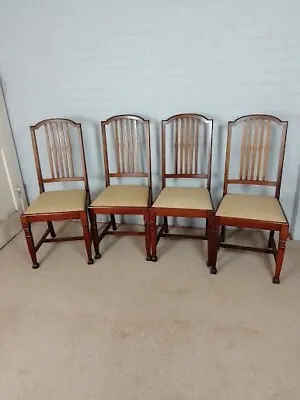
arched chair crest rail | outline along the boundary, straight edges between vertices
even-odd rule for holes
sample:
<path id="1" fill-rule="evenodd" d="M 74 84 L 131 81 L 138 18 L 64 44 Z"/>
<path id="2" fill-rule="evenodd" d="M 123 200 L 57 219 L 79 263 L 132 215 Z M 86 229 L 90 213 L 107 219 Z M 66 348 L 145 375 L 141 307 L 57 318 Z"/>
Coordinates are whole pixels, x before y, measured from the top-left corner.
<path id="1" fill-rule="evenodd" d="M 81 124 L 68 119 L 60 118 L 42 120 L 34 126 L 30 127 L 32 143 L 40 194 L 30 205 L 20 217 L 33 265 L 33 268 L 38 268 L 39 264 L 37 260 L 37 252 L 43 242 L 57 242 L 75 240 L 84 240 L 88 259 L 88 264 L 93 264 L 93 260 L 91 250 L 91 239 L 89 230 L 87 208 L 90 203 L 90 197 L 83 140 Z M 77 219 L 81 221 L 84 236 L 60 237 L 56 237 L 53 225 L 53 221 L 60 221 L 72 220 Z M 48 228 L 35 246 L 31 228 L 32 223 L 42 221 L 47 222 Z M 57 183 L 62 183 L 66 184 L 72 182 L 82 182 L 83 189 L 70 189 L 45 191 L 45 186 Z M 73 153 L 75 147 L 79 150 L 80 154 L 81 162 L 79 166 L 79 175 L 76 171 L 77 163 Z M 39 150 L 43 148 L 41 158 Z"/>
<path id="2" fill-rule="evenodd" d="M 211 274 L 217 274 L 216 263 L 219 246 L 231 249 L 254 251 L 273 254 L 276 262 L 275 272 L 273 278 L 273 283 L 279 283 L 281 271 L 289 229 L 288 222 L 279 199 L 280 193 L 286 141 L 288 123 L 270 115 L 256 114 L 241 117 L 228 123 L 228 128 L 223 197 L 218 207 L 214 218 L 212 240 L 212 249 L 213 256 Z M 225 243 L 225 226 L 232 226 L 242 228 L 250 228 L 270 231 L 268 244 L 266 248 L 249 247 Z M 234 185 L 245 185 L 249 188 L 255 186 L 274 188 L 273 195 L 244 194 L 228 193 L 228 188 Z M 238 170 L 237 175 L 230 177 L 232 148 L 238 136 L 241 142 L 234 152 L 235 158 L 239 156 Z M 279 231 L 279 238 L 278 247 L 275 246 L 274 231 Z M 275 156 L 277 147 L 278 161 Z M 269 177 L 273 172 L 273 178 Z M 219 237 L 220 228 L 221 232 Z"/>

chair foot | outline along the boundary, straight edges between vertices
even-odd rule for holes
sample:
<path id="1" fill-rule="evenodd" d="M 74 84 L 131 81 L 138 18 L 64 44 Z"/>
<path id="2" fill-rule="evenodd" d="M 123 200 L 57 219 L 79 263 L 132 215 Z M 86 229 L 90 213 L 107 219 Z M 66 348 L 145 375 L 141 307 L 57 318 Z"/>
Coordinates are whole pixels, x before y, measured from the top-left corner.
<path id="1" fill-rule="evenodd" d="M 89 259 L 91 260 L 88 260 L 88 265 L 90 265 L 94 264 L 94 260 L 93 259 Z"/>
<path id="2" fill-rule="evenodd" d="M 100 253 L 96 253 L 95 258 L 96 259 L 100 259 L 101 258 L 101 254 Z"/>
<path id="3" fill-rule="evenodd" d="M 152 257 L 151 256 L 147 256 L 146 259 L 146 261 L 152 261 Z"/>
<path id="4" fill-rule="evenodd" d="M 215 267 L 211 267 L 210 272 L 211 274 L 216 275 L 217 273 L 217 268 Z"/>
<path id="5" fill-rule="evenodd" d="M 157 262 L 157 258 L 158 260 L 157 256 L 152 256 L 151 258 L 152 262 Z"/>
<path id="6" fill-rule="evenodd" d="M 273 280 L 273 284 L 280 284 L 280 280 L 279 277 L 274 277 Z"/>
<path id="7" fill-rule="evenodd" d="M 32 268 L 34 269 L 38 269 L 39 267 L 39 263 L 37 262 L 38 263 L 33 263 Z"/>

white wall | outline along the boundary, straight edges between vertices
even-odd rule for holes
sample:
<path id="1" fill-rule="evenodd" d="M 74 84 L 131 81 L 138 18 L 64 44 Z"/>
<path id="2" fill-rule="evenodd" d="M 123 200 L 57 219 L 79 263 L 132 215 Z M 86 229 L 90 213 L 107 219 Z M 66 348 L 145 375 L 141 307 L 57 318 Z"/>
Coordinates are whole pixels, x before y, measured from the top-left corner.
<path id="1" fill-rule="evenodd" d="M 48 117 L 70 117 L 83 123 L 91 189 L 94 194 L 103 186 L 103 165 L 98 143 L 96 127 L 99 121 L 117 113 L 136 113 L 152 120 L 153 170 L 155 191 L 159 186 L 159 165 L 157 161 L 159 121 L 173 113 L 184 112 L 198 112 L 214 118 L 216 123 L 214 150 L 213 185 L 215 200 L 219 199 L 223 174 L 226 121 L 244 114 L 257 112 L 273 114 L 289 121 L 287 153 L 283 179 L 282 201 L 295 231 L 295 236 L 300 239 L 300 218 L 296 221 L 298 201 L 296 190 L 300 175 L 299 159 L 300 87 L 300 26 L 299 21 L 300 5 L 298 1 L 264 0 L 241 1 L 233 0 L 109 0 L 54 0 L 50 1 L 28 0 L 0 0 L 0 71 L 26 187 L 30 200 L 38 193 L 28 126 Z"/>

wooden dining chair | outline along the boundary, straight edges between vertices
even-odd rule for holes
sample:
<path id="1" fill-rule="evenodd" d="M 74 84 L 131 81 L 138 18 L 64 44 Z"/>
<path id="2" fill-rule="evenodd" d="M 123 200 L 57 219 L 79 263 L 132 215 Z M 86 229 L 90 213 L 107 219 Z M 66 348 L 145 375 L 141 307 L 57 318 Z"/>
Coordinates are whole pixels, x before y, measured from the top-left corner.
<path id="1" fill-rule="evenodd" d="M 211 181 L 211 165 L 213 130 L 213 120 L 198 114 L 179 114 L 172 116 L 166 120 L 162 121 L 162 125 L 161 129 L 162 135 L 162 189 L 150 210 L 151 252 L 152 261 L 157 262 L 157 244 L 161 237 L 173 236 L 184 237 L 207 240 L 210 235 L 212 225 L 213 207 L 210 193 Z M 202 218 L 206 218 L 206 234 L 201 236 L 182 234 L 170 234 L 168 228 L 168 216 L 177 217 Z M 193 179 L 206 180 L 206 187 L 201 188 L 197 183 L 197 187 L 174 187 L 166 186 L 167 180 L 174 179 L 177 181 L 184 179 Z M 158 232 L 157 231 L 156 220 L 158 216 L 163 217 L 163 223 Z M 208 251 L 208 266 L 210 263 L 210 251 Z"/>
<path id="2" fill-rule="evenodd" d="M 30 128 L 40 194 L 29 206 L 25 212 L 20 216 L 34 270 L 39 267 L 36 254 L 43 242 L 57 242 L 84 239 L 85 243 L 88 260 L 88 264 L 93 264 L 93 260 L 91 250 L 91 240 L 88 223 L 87 208 L 90 202 L 90 197 L 83 141 L 81 124 L 68 119 L 55 118 L 43 120 Z M 84 236 L 60 237 L 56 237 L 52 221 L 62 221 L 77 219 L 81 221 Z M 31 228 L 31 223 L 46 220 L 48 228 L 35 246 Z M 66 185 L 71 182 L 82 182 L 83 189 L 71 189 L 45 191 L 45 185 L 58 183 Z M 74 148 L 80 149 L 81 161 L 79 166 L 80 172 L 78 176 L 76 172 L 77 162 L 74 158 Z M 43 147 L 47 149 L 40 158 L 39 150 Z M 44 177 L 47 169 L 46 177 Z"/>
<path id="3" fill-rule="evenodd" d="M 274 254 L 276 265 L 273 283 L 280 284 L 280 276 L 289 230 L 288 222 L 279 199 L 280 193 L 288 123 L 270 115 L 246 115 L 228 123 L 228 131 L 225 170 L 223 197 L 216 212 L 213 225 L 212 242 L 212 251 L 213 257 L 211 267 L 211 274 L 217 274 L 216 265 L 218 246 L 231 249 L 254 251 Z M 249 247 L 225 243 L 225 226 L 232 226 L 242 228 L 250 228 L 270 231 L 268 244 L 267 248 Z M 274 188 L 273 195 L 241 194 L 228 193 L 228 185 L 256 185 Z M 238 178 L 236 175 L 230 176 L 230 168 L 234 161 L 238 170 Z M 241 140 L 233 151 L 232 147 L 236 142 L 232 140 L 235 132 Z M 279 241 L 277 249 L 274 238 L 274 231 L 279 231 Z M 277 151 L 279 160 L 274 156 Z M 219 238 L 220 227 L 222 232 Z M 273 173 L 273 178 L 268 177 Z"/>
<path id="4" fill-rule="evenodd" d="M 135 115 L 118 115 L 101 122 L 106 187 L 96 198 L 89 207 L 89 212 L 96 260 L 101 257 L 99 249 L 99 244 L 106 234 L 121 235 L 126 235 L 145 236 L 145 242 L 147 261 L 151 261 L 150 248 L 149 209 L 152 202 L 151 165 L 150 140 L 150 132 L 149 121 Z M 115 219 L 115 214 L 124 215 L 141 215 L 144 219 L 145 232 L 131 231 L 118 231 Z M 110 215 L 110 221 L 105 227 L 99 235 L 98 232 L 96 218 L 97 214 L 105 214 Z M 130 178 L 130 184 L 119 184 L 119 182 Z M 147 186 L 142 185 L 136 181 L 146 179 Z M 118 179 L 117 184 L 111 184 L 111 179 Z M 135 184 L 131 184 L 133 180 Z M 108 230 L 112 227 L 112 231 Z"/>

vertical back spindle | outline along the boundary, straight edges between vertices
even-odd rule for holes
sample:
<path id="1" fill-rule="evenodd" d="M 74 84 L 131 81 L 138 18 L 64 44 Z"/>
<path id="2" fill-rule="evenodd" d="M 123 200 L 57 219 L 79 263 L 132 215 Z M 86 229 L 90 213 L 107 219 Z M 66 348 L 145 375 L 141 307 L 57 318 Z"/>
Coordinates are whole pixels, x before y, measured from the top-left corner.
<path id="1" fill-rule="evenodd" d="M 260 122 L 260 133 L 259 144 L 258 157 L 257 174 L 256 179 L 259 180 L 261 175 L 261 171 L 262 159 L 264 143 L 264 122 L 262 119 Z"/>
<path id="2" fill-rule="evenodd" d="M 179 173 L 178 172 L 178 154 L 179 150 L 178 137 L 178 119 L 176 119 L 175 122 L 175 128 L 173 123 L 173 129 L 175 129 L 175 174 Z"/>
<path id="3" fill-rule="evenodd" d="M 117 172 L 119 173 L 121 172 L 120 167 L 120 148 L 119 137 L 118 126 L 118 122 L 116 119 L 114 122 L 113 120 L 114 135 L 115 153 L 117 168 Z"/>
<path id="4" fill-rule="evenodd" d="M 64 167 L 65 173 L 65 177 L 70 177 L 69 166 L 67 150 L 66 139 L 65 134 L 64 123 L 60 122 L 59 125 L 60 130 L 61 134 L 62 153 Z"/>
<path id="5" fill-rule="evenodd" d="M 269 152 L 270 146 L 270 141 L 271 125 L 271 121 L 267 121 L 267 123 L 266 130 L 267 130 L 266 134 L 266 138 L 264 148 L 264 160 L 263 173 L 262 180 L 266 180 L 267 171 L 268 165 Z"/>
<path id="6" fill-rule="evenodd" d="M 133 142 L 134 157 L 133 158 L 133 170 L 134 172 L 138 172 L 139 171 L 138 160 L 138 146 L 137 127 L 137 123 L 135 119 L 134 121 L 132 121 Z"/>
<path id="7" fill-rule="evenodd" d="M 245 179 L 248 180 L 250 170 L 249 172 L 249 170 L 251 155 L 252 137 L 252 122 L 247 122 L 247 136 L 246 155 L 246 165 L 245 169 L 246 169 L 245 175 Z"/>
<path id="8" fill-rule="evenodd" d="M 60 173 L 61 177 L 65 177 L 65 174 L 63 160 L 63 154 L 61 136 L 59 128 L 58 122 L 54 122 L 56 123 L 53 123 L 54 127 L 54 131 L 56 132 L 57 144 L 58 156 Z"/>
<path id="9" fill-rule="evenodd" d="M 50 167 L 51 175 L 52 179 L 55 178 L 54 165 L 53 160 L 53 156 L 52 145 L 50 139 L 49 129 L 47 124 L 45 124 L 46 141 L 47 147 L 48 158 Z"/>
<path id="10" fill-rule="evenodd" d="M 257 153 L 258 147 L 257 149 L 258 143 L 258 124 L 256 120 L 254 123 L 254 129 L 255 129 L 253 145 L 252 150 L 252 161 L 251 174 L 251 178 L 249 179 L 253 180 L 254 179 L 255 167 L 256 163 Z"/>
<path id="11" fill-rule="evenodd" d="M 247 124 L 246 120 L 243 124 L 243 130 L 241 147 L 240 164 L 240 179 L 243 179 L 244 175 L 245 161 L 246 156 L 247 138 Z"/>
<path id="12" fill-rule="evenodd" d="M 201 133 L 201 129 L 202 125 L 200 121 L 198 120 L 196 120 L 196 127 L 195 132 L 196 130 L 195 150 L 195 172 L 197 175 L 198 171 L 198 157 L 199 141 Z"/>
<path id="13" fill-rule="evenodd" d="M 183 161 L 184 137 L 184 120 L 182 119 L 180 119 L 180 174 L 184 173 L 183 172 Z"/>

